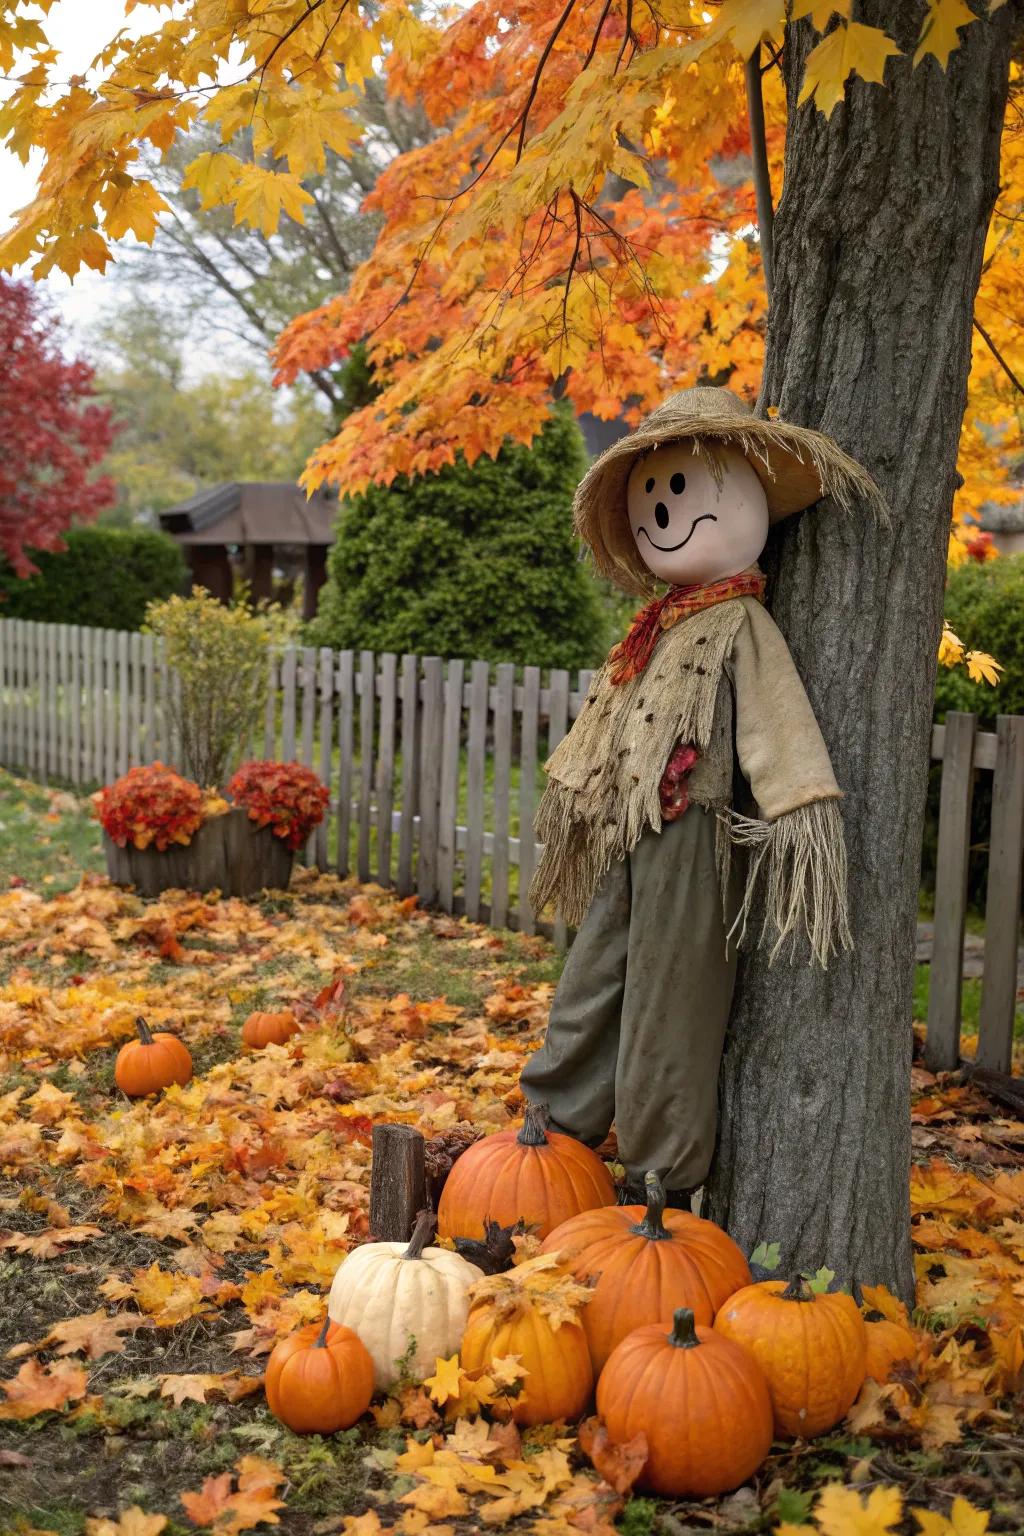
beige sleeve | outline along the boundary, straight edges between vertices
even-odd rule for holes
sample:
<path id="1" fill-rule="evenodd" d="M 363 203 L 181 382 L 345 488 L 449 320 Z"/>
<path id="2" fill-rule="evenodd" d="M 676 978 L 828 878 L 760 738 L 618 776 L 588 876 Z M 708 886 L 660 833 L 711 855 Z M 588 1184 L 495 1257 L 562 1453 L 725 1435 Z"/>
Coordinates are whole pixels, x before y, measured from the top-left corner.
<path id="1" fill-rule="evenodd" d="M 738 760 L 764 819 L 770 822 L 787 812 L 816 802 L 841 796 L 822 735 L 782 633 L 760 603 L 743 598 L 746 621 L 737 632 L 728 668 L 735 691 L 735 735 Z"/>

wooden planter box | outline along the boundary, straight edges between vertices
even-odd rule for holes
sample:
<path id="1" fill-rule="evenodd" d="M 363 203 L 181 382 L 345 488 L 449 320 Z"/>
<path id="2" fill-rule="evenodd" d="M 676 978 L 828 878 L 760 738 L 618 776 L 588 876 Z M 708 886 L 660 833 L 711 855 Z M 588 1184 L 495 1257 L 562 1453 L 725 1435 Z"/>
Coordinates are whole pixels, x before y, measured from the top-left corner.
<path id="1" fill-rule="evenodd" d="M 204 823 L 187 846 L 173 845 L 162 851 L 152 847 L 140 851 L 130 844 L 121 849 L 104 833 L 104 847 L 109 877 L 116 883 L 134 886 L 139 895 L 151 897 L 173 888 L 206 892 L 217 888 L 224 896 L 249 898 L 265 889 L 286 889 L 289 883 L 295 853 L 267 828 L 258 828 L 245 809 L 235 808 Z"/>

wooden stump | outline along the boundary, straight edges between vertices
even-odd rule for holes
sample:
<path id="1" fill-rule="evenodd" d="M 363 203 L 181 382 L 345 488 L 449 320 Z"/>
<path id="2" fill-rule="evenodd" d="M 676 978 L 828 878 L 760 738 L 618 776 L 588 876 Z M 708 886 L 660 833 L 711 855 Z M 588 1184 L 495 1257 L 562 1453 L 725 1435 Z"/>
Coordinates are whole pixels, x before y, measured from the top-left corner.
<path id="1" fill-rule="evenodd" d="M 369 1222 L 370 1235 L 373 1240 L 404 1242 L 410 1238 L 417 1212 L 427 1204 L 424 1165 L 424 1139 L 421 1133 L 408 1125 L 383 1123 L 373 1127 Z"/>
<path id="2" fill-rule="evenodd" d="M 162 851 L 152 847 L 140 851 L 129 844 L 122 850 L 104 833 L 104 844 L 108 873 L 115 883 L 133 885 L 140 896 L 153 897 L 173 888 L 204 892 L 217 889 L 226 897 L 252 897 L 264 889 L 287 889 L 295 853 L 267 828 L 258 828 L 244 809 L 237 807 L 204 823 L 187 846 L 173 845 Z"/>

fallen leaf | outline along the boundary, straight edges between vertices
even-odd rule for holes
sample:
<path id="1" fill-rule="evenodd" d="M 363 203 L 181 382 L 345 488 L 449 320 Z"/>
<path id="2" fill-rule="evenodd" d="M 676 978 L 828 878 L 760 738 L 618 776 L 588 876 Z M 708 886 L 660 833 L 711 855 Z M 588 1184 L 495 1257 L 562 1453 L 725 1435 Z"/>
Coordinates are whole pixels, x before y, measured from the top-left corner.
<path id="1" fill-rule="evenodd" d="M 646 1436 L 641 1431 L 626 1443 L 617 1444 L 610 1439 L 606 1428 L 597 1417 L 591 1417 L 582 1421 L 579 1427 L 579 1440 L 581 1448 L 604 1480 L 620 1494 L 629 1493 L 648 1459 L 649 1448 Z"/>
<path id="2" fill-rule="evenodd" d="M 67 1246 L 82 1243 L 104 1234 L 99 1226 L 81 1225 L 82 1226 L 52 1228 L 33 1234 L 6 1232 L 0 1235 L 0 1248 L 7 1247 L 37 1259 L 46 1260 L 60 1256 Z"/>
<path id="3" fill-rule="evenodd" d="M 0 1381 L 0 1388 L 7 1400 L 0 1404 L 0 1420 L 18 1420 L 30 1418 L 41 1412 L 63 1409 L 70 1401 L 83 1397 L 87 1388 L 87 1372 L 66 1360 L 44 1367 L 35 1359 L 29 1359 L 21 1367 L 13 1380 Z"/>
<path id="4" fill-rule="evenodd" d="M 167 1517 L 159 1514 L 147 1514 L 136 1504 L 123 1511 L 116 1522 L 109 1519 L 87 1518 L 85 1522 L 85 1536 L 157 1536 L 164 1530 L 168 1523 Z"/>

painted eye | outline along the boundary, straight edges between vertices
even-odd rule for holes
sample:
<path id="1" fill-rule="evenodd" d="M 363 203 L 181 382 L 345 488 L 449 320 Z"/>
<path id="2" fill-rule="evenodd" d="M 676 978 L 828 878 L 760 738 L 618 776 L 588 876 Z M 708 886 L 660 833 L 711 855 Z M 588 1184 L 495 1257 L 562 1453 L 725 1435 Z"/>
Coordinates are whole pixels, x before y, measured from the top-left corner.
<path id="1" fill-rule="evenodd" d="M 664 503 L 659 501 L 656 505 L 655 510 L 655 520 L 659 529 L 664 529 L 668 526 L 669 520 L 669 512 Z"/>
<path id="2" fill-rule="evenodd" d="M 654 477 L 651 477 L 646 480 L 645 490 L 648 495 L 653 491 L 655 485 L 655 481 Z"/>
<path id="3" fill-rule="evenodd" d="M 685 475 L 680 472 L 673 474 L 670 480 L 670 489 L 674 495 L 681 495 L 685 488 L 686 482 Z"/>

